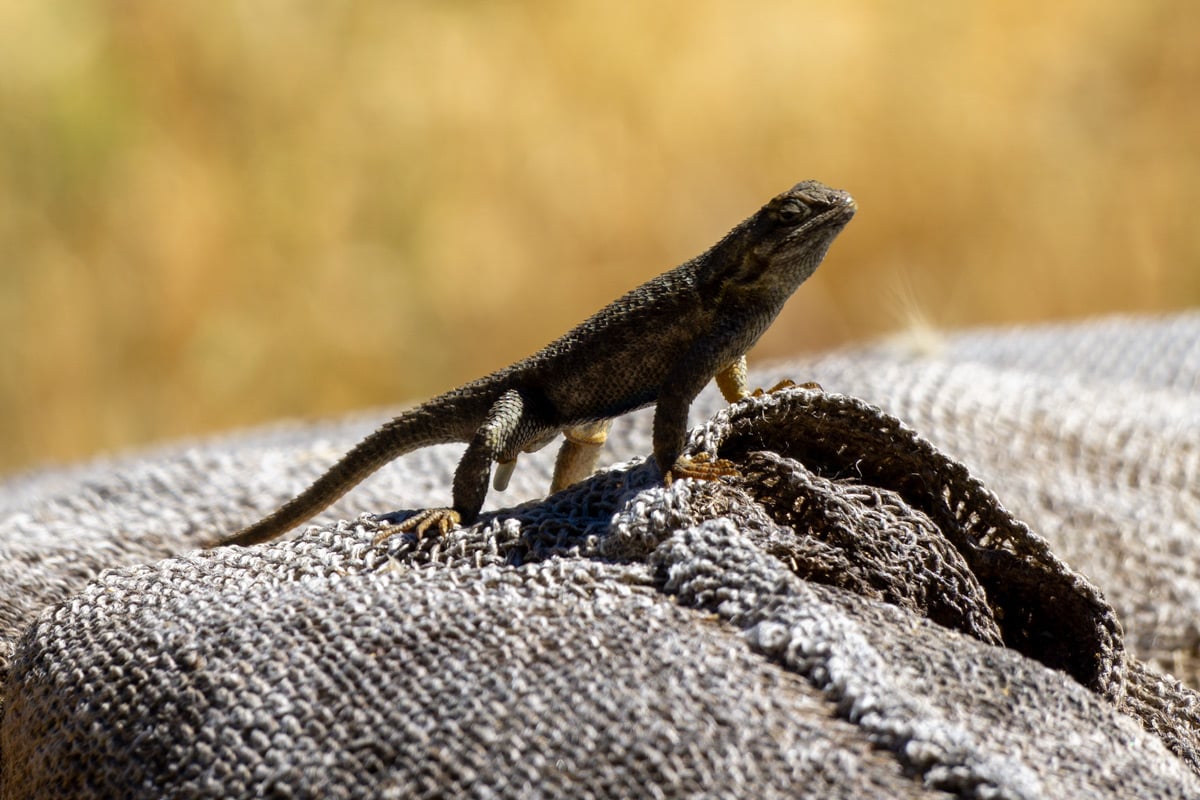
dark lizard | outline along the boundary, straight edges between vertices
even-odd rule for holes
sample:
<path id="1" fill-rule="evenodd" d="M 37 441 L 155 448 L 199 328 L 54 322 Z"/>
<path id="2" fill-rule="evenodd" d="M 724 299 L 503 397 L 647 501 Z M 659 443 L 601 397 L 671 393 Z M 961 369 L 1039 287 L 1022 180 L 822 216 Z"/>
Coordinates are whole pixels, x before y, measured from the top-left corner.
<path id="1" fill-rule="evenodd" d="M 555 490 L 587 476 L 596 462 L 593 454 L 613 418 L 654 403 L 653 454 L 665 479 L 722 475 L 722 466 L 702 456 L 682 458 L 690 403 L 713 377 L 729 402 L 747 396 L 745 354 L 761 336 L 799 285 L 815 271 L 835 237 L 853 216 L 857 207 L 849 194 L 808 180 L 777 196 L 736 227 L 707 252 L 635 288 L 532 356 L 428 401 L 396 417 L 365 438 L 303 492 L 266 517 L 219 543 L 247 545 L 274 538 L 323 510 L 380 467 L 403 454 L 437 443 L 468 442 L 453 479 L 453 508 L 425 509 L 386 530 L 382 537 L 398 532 L 438 527 L 443 534 L 453 526 L 474 522 L 482 508 L 493 461 L 499 463 L 496 486 L 502 489 L 518 454 L 539 449 L 561 431 L 567 434 L 552 486 Z"/>

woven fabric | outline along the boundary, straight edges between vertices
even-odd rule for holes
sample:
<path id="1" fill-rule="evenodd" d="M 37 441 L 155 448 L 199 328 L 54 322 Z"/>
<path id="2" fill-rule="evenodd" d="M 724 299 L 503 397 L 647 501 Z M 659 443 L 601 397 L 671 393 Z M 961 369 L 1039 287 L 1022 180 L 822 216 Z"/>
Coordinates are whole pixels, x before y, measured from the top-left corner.
<path id="1" fill-rule="evenodd" d="M 0 487 L 0 701 L 0 795 L 7 797 L 406 797 L 467 796 L 1200 797 L 1196 604 L 1200 602 L 1200 314 L 958 334 L 920 349 L 896 342 L 778 366 L 754 377 L 764 386 L 783 376 L 820 382 L 825 391 L 787 390 L 725 408 L 714 392 L 701 395 L 690 445 L 735 461 L 739 478 L 661 486 L 641 455 L 649 450 L 649 415 L 639 412 L 613 429 L 605 472 L 544 500 L 553 453 L 523 458 L 511 486 L 475 526 L 418 543 L 409 536 L 373 543 L 380 522 L 361 513 L 445 503 L 458 448 L 429 448 L 385 469 L 292 539 L 257 547 L 194 551 L 260 515 L 304 485 L 378 419 L 252 433 L 15 478 Z"/>

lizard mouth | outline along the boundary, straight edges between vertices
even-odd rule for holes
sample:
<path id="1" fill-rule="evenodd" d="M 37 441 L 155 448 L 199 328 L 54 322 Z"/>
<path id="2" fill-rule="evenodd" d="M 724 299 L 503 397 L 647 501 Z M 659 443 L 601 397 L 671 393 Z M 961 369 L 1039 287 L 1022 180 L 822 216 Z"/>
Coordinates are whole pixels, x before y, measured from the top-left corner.
<path id="1" fill-rule="evenodd" d="M 852 219 L 858 209 L 855 201 L 850 195 L 839 191 L 836 196 L 821 203 L 827 207 L 820 211 L 803 226 L 800 232 L 806 234 L 816 229 L 832 223 L 844 225 Z"/>
<path id="2" fill-rule="evenodd" d="M 858 206 L 848 193 L 829 189 L 819 195 L 806 198 L 814 214 L 780 238 L 766 251 L 759 254 L 766 264 L 776 264 L 774 268 L 758 274 L 763 286 L 769 285 L 788 296 L 817 269 L 833 241 L 844 227 L 855 215 Z"/>
<path id="3" fill-rule="evenodd" d="M 835 197 L 813 201 L 819 211 L 787 235 L 781 243 L 781 251 L 789 253 L 801 251 L 806 248 L 822 242 L 827 245 L 837 233 L 856 215 L 857 205 L 854 199 L 847 193 L 837 192 Z"/>

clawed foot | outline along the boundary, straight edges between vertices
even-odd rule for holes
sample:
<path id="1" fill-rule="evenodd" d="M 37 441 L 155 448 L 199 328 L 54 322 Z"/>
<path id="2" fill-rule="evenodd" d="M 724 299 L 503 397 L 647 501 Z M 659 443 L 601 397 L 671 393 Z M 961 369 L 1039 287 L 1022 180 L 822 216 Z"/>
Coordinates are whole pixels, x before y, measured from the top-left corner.
<path id="1" fill-rule="evenodd" d="M 664 482 L 668 487 L 673 480 L 688 478 L 703 480 L 714 480 L 720 477 L 735 476 L 739 474 L 735 464 L 730 460 L 715 458 L 704 451 L 694 456 L 681 456 L 670 469 L 664 473 Z"/>
<path id="2" fill-rule="evenodd" d="M 755 389 L 751 396 L 756 397 L 761 397 L 767 394 L 772 394 L 785 389 L 794 388 L 798 388 L 807 390 L 824 391 L 820 384 L 816 382 L 810 381 L 799 385 L 790 379 L 785 378 L 780 381 L 764 392 L 762 388 Z"/>
<path id="3" fill-rule="evenodd" d="M 422 510 L 398 523 L 386 526 L 374 539 L 374 543 L 378 544 L 394 535 L 413 531 L 419 542 L 423 536 L 431 527 L 436 527 L 440 535 L 444 536 L 452 529 L 461 525 L 461 517 L 455 510 L 448 508 L 433 508 Z"/>

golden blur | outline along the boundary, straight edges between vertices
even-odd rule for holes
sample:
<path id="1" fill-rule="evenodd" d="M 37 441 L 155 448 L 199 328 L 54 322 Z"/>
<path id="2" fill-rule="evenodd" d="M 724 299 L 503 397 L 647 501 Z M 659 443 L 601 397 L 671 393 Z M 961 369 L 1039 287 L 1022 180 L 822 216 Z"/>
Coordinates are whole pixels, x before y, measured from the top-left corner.
<path id="1" fill-rule="evenodd" d="M 814 279 L 791 302 L 755 357 L 815 350 L 905 327 L 919 315 L 938 328 L 1192 306 L 1200 301 L 1200 8 L 1189 2 L 1097 0 L 896 3 L 892 2 L 408 3 L 0 0 L 0 470 L 291 415 L 313 415 L 425 397 L 525 356 L 628 288 L 699 252 L 773 194 L 811 177 L 853 192 L 861 210 Z"/>

